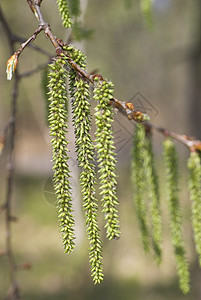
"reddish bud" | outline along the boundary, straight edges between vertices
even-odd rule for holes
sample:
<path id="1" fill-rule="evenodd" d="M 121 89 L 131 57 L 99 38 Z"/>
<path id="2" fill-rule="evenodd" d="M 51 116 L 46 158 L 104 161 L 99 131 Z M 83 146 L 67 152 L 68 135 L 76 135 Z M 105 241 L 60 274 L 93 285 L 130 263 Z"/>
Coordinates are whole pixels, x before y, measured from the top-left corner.
<path id="1" fill-rule="evenodd" d="M 127 102 L 126 104 L 125 102 L 126 107 L 131 110 L 134 110 L 134 105 L 131 103 Z"/>

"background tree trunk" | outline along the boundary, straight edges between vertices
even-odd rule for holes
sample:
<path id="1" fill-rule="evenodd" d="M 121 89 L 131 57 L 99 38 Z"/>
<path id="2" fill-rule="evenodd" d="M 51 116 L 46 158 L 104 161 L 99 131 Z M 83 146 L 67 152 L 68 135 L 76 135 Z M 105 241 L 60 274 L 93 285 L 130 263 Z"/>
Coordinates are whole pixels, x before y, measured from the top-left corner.
<path id="1" fill-rule="evenodd" d="M 188 108 L 190 119 L 190 134 L 201 138 L 201 0 L 197 0 L 197 4 L 195 6 L 195 11 L 192 16 L 193 18 L 193 22 L 195 25 L 194 33 L 195 31 L 195 40 L 191 52 L 190 64 L 189 68 L 190 80 L 190 92 L 188 98 Z"/>

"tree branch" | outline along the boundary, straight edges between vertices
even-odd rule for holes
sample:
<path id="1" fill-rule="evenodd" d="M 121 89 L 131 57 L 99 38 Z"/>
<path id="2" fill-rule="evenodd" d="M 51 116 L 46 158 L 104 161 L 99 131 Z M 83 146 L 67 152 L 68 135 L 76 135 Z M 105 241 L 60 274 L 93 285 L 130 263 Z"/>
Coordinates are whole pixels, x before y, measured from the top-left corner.
<path id="1" fill-rule="evenodd" d="M 111 106 L 118 110 L 125 115 L 126 115 L 129 120 L 133 120 L 137 122 L 143 122 L 147 129 L 156 131 L 162 134 L 166 137 L 168 136 L 182 143 L 188 147 L 190 151 L 201 151 L 201 141 L 189 136 L 185 135 L 181 135 L 173 132 L 164 128 L 155 126 L 154 124 L 146 122 L 149 118 L 148 115 L 136 110 L 132 103 L 121 101 L 115 98 L 110 101 Z M 34 0 L 27 0 L 33 12 L 37 18 L 39 22 L 39 28 L 43 28 L 39 31 L 43 30 L 52 43 L 56 50 L 56 52 L 59 56 L 63 51 L 62 47 L 67 45 L 61 40 L 57 38 L 53 35 L 50 27 L 48 23 L 44 19 L 42 13 L 40 9 L 40 5 L 42 1 Z M 94 84 L 94 79 L 97 77 L 102 80 L 105 79 L 99 74 L 92 75 L 88 73 L 84 70 L 69 57 L 68 56 L 68 61 L 72 68 L 91 83 Z M 30 42 L 33 41 L 32 36 L 28 41 Z M 26 47 L 26 43 L 25 46 L 22 50 Z"/>
<path id="2" fill-rule="evenodd" d="M 162 134 L 166 137 L 170 137 L 184 144 L 185 146 L 189 148 L 189 150 L 193 152 L 198 151 L 198 152 L 201 151 L 201 141 L 189 136 L 182 134 L 178 134 L 165 128 L 161 127 L 159 127 L 151 123 L 144 123 L 145 127 L 150 130 L 154 130 Z"/>
<path id="3" fill-rule="evenodd" d="M 12 209 L 13 191 L 14 167 L 14 158 L 15 138 L 16 116 L 17 99 L 18 95 L 19 81 L 19 77 L 17 71 L 14 78 L 14 83 L 12 91 L 11 108 L 10 134 L 9 141 L 9 154 L 7 168 L 8 175 L 7 176 L 7 181 L 6 198 L 4 207 L 5 209 L 5 214 L 6 236 L 6 253 L 8 258 L 10 274 L 10 288 L 7 295 L 6 299 L 12 298 L 15 300 L 21 300 L 18 284 L 16 278 L 16 266 L 12 248 L 11 231 L 12 214 L 11 213 Z"/>
<path id="4" fill-rule="evenodd" d="M 34 41 L 39 33 L 43 30 L 43 26 L 39 25 L 39 26 L 35 31 L 31 37 L 23 43 L 22 42 L 21 47 L 15 54 L 19 57 L 20 55 L 27 46 L 28 44 Z"/>

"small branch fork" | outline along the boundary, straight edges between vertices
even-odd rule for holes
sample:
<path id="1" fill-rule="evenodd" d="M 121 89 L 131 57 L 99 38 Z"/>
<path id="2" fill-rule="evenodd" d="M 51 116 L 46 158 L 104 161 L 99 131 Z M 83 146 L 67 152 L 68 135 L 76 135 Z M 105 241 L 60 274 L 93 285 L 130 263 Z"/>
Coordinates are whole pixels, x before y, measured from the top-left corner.
<path id="1" fill-rule="evenodd" d="M 42 0 L 27 0 L 28 3 L 31 9 L 39 21 L 39 25 L 38 29 L 34 32 L 33 36 L 28 39 L 26 43 L 22 44 L 22 46 L 18 52 L 20 54 L 29 43 L 32 42 L 43 29 L 47 38 L 49 38 L 55 48 L 58 55 L 63 53 L 62 45 L 63 46 L 65 45 L 63 41 L 53 36 L 51 29 L 48 23 L 45 22 L 41 12 L 40 7 Z M 160 127 L 158 127 L 153 124 L 148 122 L 143 122 L 147 130 L 154 130 L 162 134 L 166 137 L 170 137 L 182 143 L 188 147 L 190 151 L 201 151 L 201 141 L 189 136 L 175 133 L 167 129 Z M 132 103 L 121 101 L 115 98 L 110 101 L 111 106 L 118 110 L 128 117 L 129 120 L 133 120 L 137 122 L 142 122 L 149 118 L 140 111 L 136 111 Z M 88 73 L 84 70 L 69 57 L 69 63 L 73 69 L 77 71 L 77 72 L 91 83 L 94 84 L 95 77 L 99 77 L 102 80 L 104 80 L 103 76 L 98 74 L 92 75 Z"/>

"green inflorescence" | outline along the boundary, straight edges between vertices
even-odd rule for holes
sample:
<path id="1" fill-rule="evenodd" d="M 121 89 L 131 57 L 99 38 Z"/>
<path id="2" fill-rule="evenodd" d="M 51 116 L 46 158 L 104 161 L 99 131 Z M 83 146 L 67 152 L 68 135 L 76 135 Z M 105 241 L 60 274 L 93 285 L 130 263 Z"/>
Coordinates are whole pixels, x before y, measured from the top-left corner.
<path id="1" fill-rule="evenodd" d="M 145 149 L 145 131 L 143 126 L 137 123 L 134 136 L 132 156 L 132 181 L 135 188 L 135 193 L 134 197 L 136 212 L 138 219 L 142 236 L 142 241 L 145 252 L 149 252 L 150 248 L 149 233 L 147 223 L 147 208 L 144 199 L 144 193 L 146 189 L 145 182 L 144 177 L 145 179 L 145 170 L 143 166 L 146 158 L 144 154 L 145 154 L 144 147 Z"/>
<path id="2" fill-rule="evenodd" d="M 199 260 L 199 264 L 201 267 L 201 163 L 199 154 L 196 152 L 191 152 L 188 162 L 189 178 L 189 183 L 190 197 L 192 204 L 192 223 L 194 234 L 194 238 L 197 254 L 198 252 Z"/>
<path id="3" fill-rule="evenodd" d="M 71 15 L 76 17 L 79 16 L 80 12 L 80 0 L 69 0 L 69 4 Z"/>
<path id="4" fill-rule="evenodd" d="M 49 118 L 50 134 L 52 137 L 51 143 L 52 145 L 52 156 L 54 176 L 54 188 L 56 193 L 57 199 L 57 203 L 59 218 L 59 223 L 65 252 L 69 253 L 73 250 L 75 245 L 74 242 L 74 218 L 72 214 L 72 205 L 71 192 L 69 180 L 70 174 L 68 164 L 68 151 L 67 147 L 68 143 L 65 138 L 66 133 L 68 128 L 67 124 L 67 120 L 68 116 L 66 108 L 66 101 L 68 101 L 66 89 L 66 75 L 64 69 L 64 63 L 66 62 L 61 59 L 63 58 L 58 58 L 54 63 L 50 65 L 49 82 Z"/>
<path id="5" fill-rule="evenodd" d="M 188 265 L 186 257 L 183 238 L 182 231 L 182 219 L 179 201 L 178 196 L 178 165 L 176 151 L 174 143 L 170 139 L 166 139 L 164 143 L 164 156 L 166 168 L 167 186 L 167 196 L 169 209 L 170 219 L 171 239 L 174 249 L 177 267 L 177 271 L 179 279 L 179 285 L 181 289 L 185 294 L 189 292 L 190 288 L 190 283 L 189 285 L 190 279 Z"/>
<path id="6" fill-rule="evenodd" d="M 96 138 L 96 142 L 97 156 L 100 178 L 100 186 L 102 198 L 101 201 L 102 201 L 103 211 L 105 215 L 106 225 L 105 224 L 107 238 L 110 239 L 119 238 L 120 234 L 120 229 L 118 217 L 118 212 L 117 207 L 119 203 L 116 194 L 116 172 L 115 167 L 116 163 L 114 142 L 112 126 L 113 118 L 113 110 L 108 102 L 113 98 L 113 84 L 104 80 L 100 80 L 97 76 L 96 81 L 94 92 L 94 99 L 98 101 L 98 105 L 96 107 L 95 120 L 96 118 L 96 130 L 95 134 Z"/>
<path id="7" fill-rule="evenodd" d="M 144 163 L 146 159 L 145 153 L 144 148 L 145 150 L 145 129 L 141 124 L 137 124 L 136 127 L 133 141 L 132 160 L 131 168 L 132 176 L 132 180 L 135 192 L 134 196 L 134 200 L 136 211 L 137 216 L 141 232 L 143 248 L 146 253 L 150 251 L 149 231 L 147 223 L 147 209 L 144 197 L 144 194 L 146 190 L 145 177 L 145 170 Z"/>
<path id="8" fill-rule="evenodd" d="M 63 26 L 67 28 L 70 28 L 72 24 L 69 11 L 68 2 L 67 0 L 57 0 L 58 8 L 61 15 L 62 21 Z"/>
<path id="9" fill-rule="evenodd" d="M 157 263 L 159 264 L 161 263 L 162 249 L 161 251 L 162 233 L 161 217 L 160 204 L 159 191 L 158 178 L 154 164 L 153 150 L 152 147 L 151 139 L 147 137 L 145 137 L 146 141 L 145 142 L 145 150 L 144 148 L 146 160 L 145 161 L 145 171 L 146 169 L 145 179 L 147 183 L 147 193 L 150 200 L 150 204 L 151 224 L 151 232 L 153 247 Z"/>
<path id="10" fill-rule="evenodd" d="M 75 71 L 70 71 L 70 75 L 69 79 L 70 83 L 70 92 L 72 101 L 73 119 L 75 130 L 76 144 L 76 148 L 78 156 L 79 167 L 81 168 L 80 181 L 82 188 L 83 205 L 85 213 L 86 224 L 89 242 L 89 252 L 92 276 L 95 283 L 100 283 L 103 279 L 102 256 L 102 242 L 100 237 L 97 219 L 97 214 L 98 208 L 94 185 L 95 185 L 95 180 L 94 151 L 94 147 L 90 133 L 91 127 L 91 116 L 89 98 L 90 100 L 89 86 L 87 82 L 81 77 L 77 75 Z M 76 52 L 78 57 L 83 62 L 85 58 L 84 56 L 80 57 L 80 52 Z"/>
<path id="11" fill-rule="evenodd" d="M 102 211 L 105 217 L 106 235 L 108 239 L 120 238 L 120 231 L 118 209 L 118 201 L 116 193 L 116 160 L 112 124 L 114 117 L 110 101 L 113 99 L 113 84 L 105 80 L 99 75 L 93 77 L 94 83 L 94 98 L 98 103 L 95 109 L 95 121 L 96 125 L 95 140 L 95 147 L 92 140 L 91 133 L 90 91 L 88 81 L 78 71 L 74 70 L 69 60 L 71 59 L 84 70 L 86 69 L 86 58 L 81 51 L 70 45 L 62 45 L 63 51 L 50 66 L 49 79 L 49 99 L 49 121 L 52 149 L 52 156 L 54 176 L 54 186 L 57 197 L 57 203 L 59 218 L 59 223 L 65 252 L 70 253 L 74 248 L 74 221 L 70 185 L 69 181 L 70 175 L 68 164 L 68 143 L 65 138 L 68 128 L 67 124 L 68 118 L 68 100 L 66 86 L 66 78 L 69 74 L 69 89 L 71 101 L 78 159 L 78 163 L 81 170 L 80 177 L 80 182 L 82 189 L 83 206 L 85 213 L 86 225 L 89 242 L 89 253 L 92 277 L 95 284 L 103 281 L 102 244 L 97 218 L 98 210 L 98 204 L 95 192 L 96 176 L 94 159 L 96 146 L 97 152 L 98 171 L 100 180 Z M 142 236 L 142 241 L 145 252 L 149 252 L 152 245 L 157 263 L 160 263 L 162 254 L 161 247 L 162 235 L 158 180 L 155 168 L 151 140 L 145 125 L 137 124 L 135 130 L 132 157 L 132 179 L 135 190 L 135 205 Z M 176 259 L 180 288 L 184 293 L 188 293 L 190 288 L 188 264 L 186 258 L 182 233 L 182 219 L 178 197 L 178 181 L 177 160 L 175 147 L 172 141 L 168 139 L 164 142 L 164 155 L 167 173 L 167 189 L 170 218 L 171 237 Z M 201 170 L 199 153 L 193 152 L 189 159 L 188 166 L 190 173 L 189 182 L 192 204 L 192 218 L 196 248 L 201 263 L 201 219 L 200 215 L 201 207 Z"/>
<path id="12" fill-rule="evenodd" d="M 135 130 L 133 144 L 132 158 L 131 171 L 131 178 L 133 183 L 134 189 L 134 202 L 135 204 L 137 217 L 139 222 L 144 250 L 147 254 L 150 250 L 151 240 L 153 248 L 155 257 L 158 264 L 161 264 L 162 252 L 161 248 L 162 236 L 161 216 L 160 207 L 159 190 L 158 183 L 158 179 L 155 168 L 154 164 L 154 160 L 152 146 L 150 136 L 147 137 L 145 127 L 141 124 L 137 124 Z"/>
<path id="13" fill-rule="evenodd" d="M 49 100 L 49 121 L 52 149 L 52 156 L 54 176 L 54 186 L 57 197 L 57 203 L 60 229 L 65 252 L 70 253 L 75 247 L 74 222 L 70 185 L 69 181 L 70 175 L 68 164 L 68 143 L 65 138 L 68 128 L 67 124 L 68 118 L 68 100 L 66 86 L 66 77 L 69 76 L 69 92 L 70 92 L 77 151 L 78 163 L 81 170 L 80 180 L 89 246 L 89 253 L 92 277 L 95 284 L 103 281 L 102 244 L 97 218 L 98 212 L 98 204 L 95 192 L 96 176 L 94 159 L 96 146 L 97 152 L 98 171 L 100 180 L 102 211 L 105 217 L 106 235 L 108 239 L 120 238 L 120 231 L 118 209 L 118 200 L 116 194 L 116 160 L 112 124 L 114 117 L 110 101 L 113 99 L 113 84 L 105 80 L 99 75 L 93 77 L 95 86 L 94 91 L 94 98 L 98 103 L 95 109 L 95 121 L 96 125 L 95 140 L 95 147 L 92 140 L 91 133 L 90 91 L 88 82 L 81 74 L 73 69 L 69 60 L 71 59 L 84 70 L 86 69 L 86 57 L 81 51 L 70 45 L 63 45 L 63 51 L 50 66 L 49 79 Z M 149 252 L 152 245 L 157 263 L 160 263 L 162 254 L 161 247 L 162 235 L 158 180 L 155 168 L 151 140 L 146 133 L 146 126 L 137 123 L 135 131 L 133 147 L 132 178 L 135 189 L 135 205 L 142 236 L 142 241 L 145 252 Z M 167 173 L 168 201 L 169 205 L 171 234 L 177 265 L 180 289 L 186 294 L 189 290 L 189 273 L 186 259 L 181 227 L 181 215 L 177 192 L 178 192 L 178 181 L 176 153 L 173 142 L 167 139 L 164 144 L 164 155 L 166 163 Z M 200 196 L 200 182 L 201 174 L 200 159 L 198 154 L 192 152 L 188 165 L 190 172 L 190 184 L 192 204 L 192 216 L 197 253 L 201 255 L 201 237 L 200 230 L 201 219 L 198 214 L 201 209 Z"/>
<path id="14" fill-rule="evenodd" d="M 102 210 L 105 218 L 106 235 L 108 239 L 120 238 L 120 231 L 118 209 L 118 201 L 116 193 L 116 160 L 112 124 L 114 117 L 111 102 L 113 98 L 113 84 L 105 80 L 99 75 L 93 76 L 94 86 L 94 99 L 98 102 L 94 116 L 96 125 L 95 140 L 95 147 L 92 140 L 91 133 L 90 91 L 88 81 L 82 75 L 86 67 L 86 57 L 82 52 L 71 45 L 62 45 L 63 51 L 49 67 L 49 101 L 49 121 L 52 149 L 52 156 L 54 176 L 54 186 L 57 197 L 57 203 L 60 229 L 65 252 L 69 253 L 75 248 L 74 221 L 70 185 L 69 181 L 70 175 L 68 164 L 68 143 L 65 136 L 68 129 L 68 100 L 66 86 L 66 77 L 69 76 L 69 92 L 70 92 L 77 151 L 78 163 L 81 170 L 80 179 L 81 189 L 85 214 L 87 233 L 89 241 L 89 253 L 92 277 L 95 284 L 103 281 L 102 244 L 97 218 L 98 212 L 98 204 L 95 192 L 96 177 L 94 157 L 96 147 L 97 151 L 98 170 L 100 182 Z M 158 180 L 155 168 L 151 140 L 145 125 L 137 124 L 135 130 L 132 155 L 132 179 L 135 190 L 135 206 L 142 236 L 142 241 L 145 252 L 149 252 L 152 245 L 157 263 L 161 263 L 162 252 L 161 247 L 162 235 Z M 178 177 L 176 152 L 173 142 L 167 138 L 164 144 L 164 157 L 166 162 L 168 199 L 170 218 L 171 238 L 176 259 L 180 288 L 184 293 L 188 293 L 190 289 L 188 264 L 186 258 L 182 233 L 182 219 L 178 197 Z M 200 215 L 201 207 L 201 170 L 199 153 L 192 152 L 188 162 L 189 173 L 189 184 L 192 203 L 192 219 L 196 248 L 201 266 L 201 219 Z M 84 70 L 80 72 L 74 69 L 71 60 Z"/>
<path id="15" fill-rule="evenodd" d="M 73 38 L 78 41 L 80 41 L 84 39 L 88 39 L 92 36 L 93 32 L 93 30 L 91 29 L 87 29 L 82 26 L 81 22 L 78 21 L 80 20 L 75 20 L 72 26 L 72 28 Z"/>
<path id="16" fill-rule="evenodd" d="M 72 45 L 68 44 L 70 45 L 65 45 L 63 46 L 63 50 L 66 51 L 66 52 L 71 59 L 83 69 L 86 69 L 86 64 L 85 59 L 86 61 L 86 57 L 83 53 L 83 52 L 76 48 Z M 72 70 L 74 72 L 71 68 L 70 70 Z"/>
<path id="17" fill-rule="evenodd" d="M 146 176 L 145 169 L 145 163 L 147 158 L 145 148 L 146 150 L 145 130 L 144 126 L 140 124 L 137 124 L 135 130 L 133 142 L 132 159 L 131 170 L 132 174 L 131 177 L 134 188 L 135 193 L 134 194 L 134 201 L 136 210 L 136 214 L 138 219 L 141 232 L 142 242 L 144 250 L 147 254 L 150 250 L 150 246 L 149 233 L 148 223 L 147 208 L 144 197 L 147 189 L 146 181 L 145 180 Z"/>

